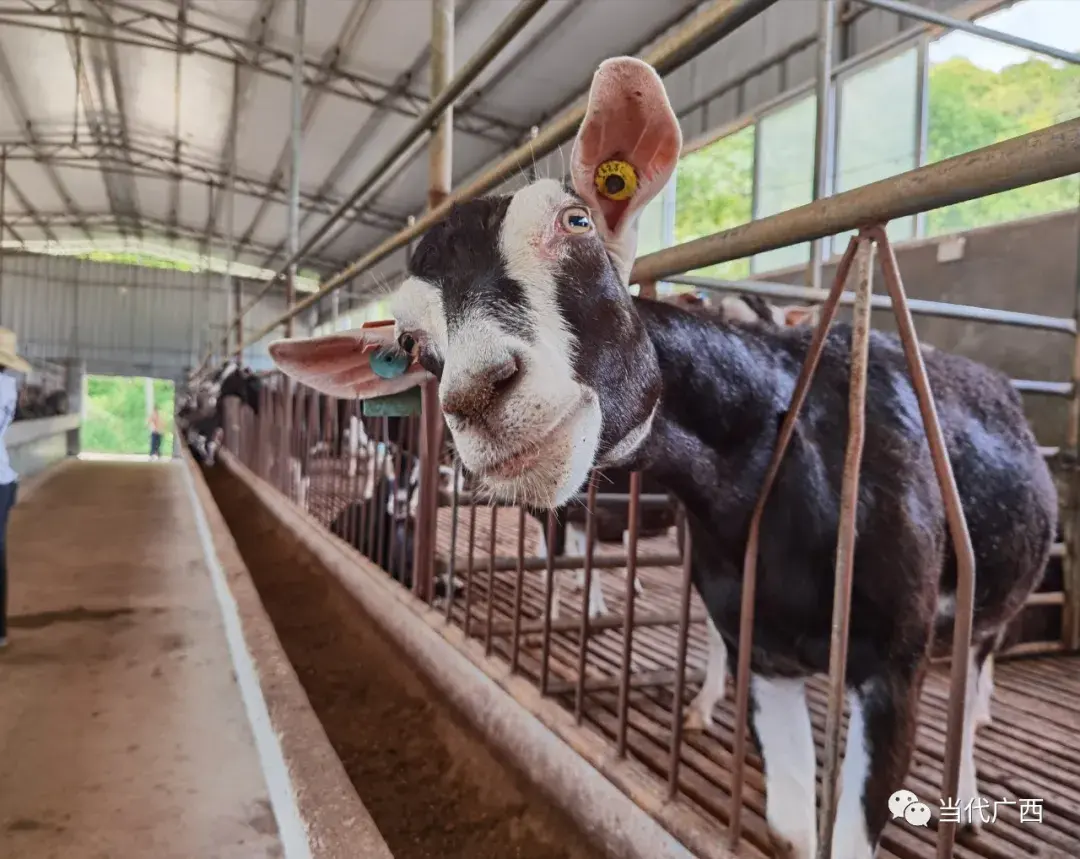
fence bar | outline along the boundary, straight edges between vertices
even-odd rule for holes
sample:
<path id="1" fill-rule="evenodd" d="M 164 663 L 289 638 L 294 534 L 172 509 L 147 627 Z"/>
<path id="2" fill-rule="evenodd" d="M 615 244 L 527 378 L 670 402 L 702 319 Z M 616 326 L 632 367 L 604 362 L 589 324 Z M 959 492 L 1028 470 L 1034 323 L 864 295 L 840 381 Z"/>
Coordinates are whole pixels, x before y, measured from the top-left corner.
<path id="1" fill-rule="evenodd" d="M 1077 333 L 1077 321 L 1072 318 L 1048 316 L 918 299 L 908 299 L 910 313 L 933 317 L 976 321 L 1071 334 Z M 829 291 L 788 284 L 759 281 L 733 281 L 689 275 L 676 275 L 666 279 L 671 283 L 690 286 L 711 292 L 725 293 L 730 292 L 755 295 L 771 299 L 805 301 L 816 304 L 826 300 Z M 872 295 L 872 308 L 882 310 L 892 310 L 892 300 L 886 295 Z M 840 298 L 840 306 L 852 306 L 855 300 L 855 292 L 845 291 Z"/>
<path id="2" fill-rule="evenodd" d="M 894 13 L 898 15 L 954 30 L 958 30 L 993 41 L 1057 59 L 1070 64 L 1080 64 L 1080 54 L 1064 50 L 980 25 L 967 20 L 959 19 L 901 0 L 857 0 L 862 4 Z"/>
<path id="3" fill-rule="evenodd" d="M 1071 374 L 1073 393 L 1070 403 L 1064 448 L 1072 459 L 1068 466 L 1071 472 L 1067 493 L 1066 514 L 1063 520 L 1063 528 L 1066 552 L 1063 562 L 1063 588 L 1067 596 L 1063 610 L 1062 623 L 1062 639 L 1066 649 L 1073 650 L 1080 648 L 1080 475 L 1077 471 L 1077 465 L 1080 461 L 1080 336 L 1074 340 Z M 1080 241 L 1078 241 L 1074 294 L 1074 322 L 1080 331 Z M 1080 221 L 1080 202 L 1076 211 Z"/>
<path id="4" fill-rule="evenodd" d="M 286 316 L 298 314 L 421 235 L 446 215 L 454 204 L 479 196 L 495 188 L 562 144 L 573 138 L 585 114 L 586 97 L 562 113 L 534 138 L 509 153 L 466 185 L 453 193 L 436 209 L 417 219 L 415 223 L 391 237 L 333 276 L 316 292 L 306 297 L 267 326 L 253 339 L 258 340 L 282 326 Z M 717 0 L 704 8 L 641 57 L 663 75 L 688 62 L 713 44 L 774 4 L 779 0 Z"/>
<path id="5" fill-rule="evenodd" d="M 526 515 L 524 506 L 518 506 L 517 567 L 515 582 L 513 606 L 510 670 L 511 674 L 517 674 L 520 650 L 521 618 L 524 580 L 524 566 Z"/>
<path id="6" fill-rule="evenodd" d="M 856 294 L 851 345 L 847 440 L 842 480 L 834 582 L 834 595 L 829 659 L 828 700 L 824 749 L 822 793 L 819 822 L 818 859 L 827 859 L 831 856 L 837 797 L 841 721 L 843 714 L 856 532 L 856 517 L 866 418 L 866 394 L 868 366 L 874 243 L 861 235 L 858 240 Z"/>
<path id="7" fill-rule="evenodd" d="M 815 152 L 813 171 L 813 199 L 818 200 L 828 196 L 832 188 L 832 165 L 834 114 L 833 62 L 835 21 L 835 0 L 818 0 L 817 72 L 816 83 L 817 90 Z M 808 272 L 809 285 L 813 288 L 820 288 L 822 263 L 828 256 L 827 251 L 831 238 L 822 238 L 811 243 L 811 256 Z"/>
<path id="8" fill-rule="evenodd" d="M 543 619 L 540 688 L 541 694 L 546 696 L 548 692 L 552 622 L 552 609 L 555 571 L 553 566 L 554 554 L 552 548 L 555 542 L 557 520 L 553 510 L 549 510 L 547 515 L 546 528 L 547 563 L 545 585 Z"/>
<path id="9" fill-rule="evenodd" d="M 633 645 L 636 571 L 636 560 L 639 525 L 639 506 L 636 500 L 640 493 L 641 475 L 640 471 L 633 471 L 630 476 L 630 489 L 631 499 L 629 512 L 626 577 L 625 617 L 620 689 L 617 740 L 617 754 L 619 758 L 625 757 L 627 741 L 627 728 L 629 709 L 630 676 Z"/>
<path id="10" fill-rule="evenodd" d="M 231 106 L 233 113 L 229 127 L 231 131 L 230 142 L 230 158 L 225 191 L 225 199 L 226 263 L 222 281 L 225 294 L 225 317 L 226 323 L 225 334 L 222 344 L 222 358 L 226 359 L 229 354 L 229 340 L 233 325 L 242 328 L 242 322 L 239 318 L 235 319 L 231 306 L 232 280 L 233 265 L 235 257 L 235 194 L 237 155 L 239 98 L 240 86 L 240 63 L 234 60 L 233 65 Z"/>
<path id="11" fill-rule="evenodd" d="M 545 569 L 550 564 L 556 570 L 570 570 L 583 569 L 585 562 L 585 556 L 564 556 L 558 558 L 550 559 L 531 557 L 524 559 L 523 566 L 526 571 Z M 636 559 L 638 569 L 675 566 L 681 564 L 681 553 L 658 553 L 643 555 Z M 595 569 L 614 569 L 626 566 L 631 555 L 622 553 L 602 556 L 591 561 L 591 566 Z M 493 566 L 496 571 L 503 572 L 517 570 L 517 558 L 497 557 Z"/>
<path id="12" fill-rule="evenodd" d="M 492 505 L 491 509 L 489 543 L 488 588 L 486 609 L 485 654 L 489 656 L 492 651 L 493 637 L 492 633 L 493 629 L 495 577 L 495 552 L 497 536 L 497 514 L 500 507 Z"/>
<path id="13" fill-rule="evenodd" d="M 897 326 L 918 400 L 933 464 L 942 493 L 947 525 L 957 558 L 957 585 L 955 598 L 954 629 L 947 728 L 944 752 L 942 798 L 953 798 L 957 794 L 974 603 L 975 559 L 965 516 L 941 429 L 911 315 L 906 309 L 904 289 L 892 247 L 883 228 L 874 226 L 871 231 L 879 248 L 884 282 L 893 300 Z M 950 859 L 956 834 L 956 822 L 941 821 L 938 828 L 937 859 Z"/>
<path id="14" fill-rule="evenodd" d="M 452 118 L 447 109 L 452 105 L 511 41 L 518 35 L 545 4 L 548 0 L 523 0 L 451 80 L 434 95 L 428 106 L 396 143 L 387 150 L 386 154 L 358 184 L 356 190 L 334 210 L 300 247 L 290 247 L 289 258 L 282 270 L 287 270 L 305 258 L 341 219 L 351 210 L 360 208 L 369 202 L 384 175 L 410 160 L 414 152 L 414 145 L 435 126 L 443 112 L 448 112 L 446 138 Z M 432 65 L 441 64 L 443 59 L 436 57 L 435 42 L 443 36 L 448 37 L 442 56 L 446 58 L 449 72 L 444 78 L 440 73 L 438 78 L 445 81 L 453 72 L 453 3 L 444 3 L 450 22 L 446 31 L 440 23 L 432 32 Z M 248 313 L 273 286 L 276 275 L 263 288 L 243 312 Z M 432 140 L 433 147 L 438 147 L 441 133 L 437 130 Z M 432 76 L 433 90 L 437 78 Z M 435 0 L 435 9 L 441 0 Z"/>
<path id="15" fill-rule="evenodd" d="M 675 674 L 675 683 L 672 708 L 671 739 L 671 753 L 668 786 L 668 799 L 673 800 L 677 794 L 683 730 L 683 702 L 686 680 L 686 662 L 688 647 L 692 584 L 692 551 L 690 531 L 688 527 L 679 527 L 679 541 L 683 557 L 683 578 L 680 599 L 680 611 Z M 680 514 L 680 523 L 684 520 Z"/>
<path id="16" fill-rule="evenodd" d="M 640 257 L 633 267 L 630 282 L 671 280 L 672 275 L 840 233 L 997 193 L 1054 179 L 1080 172 L 1080 122 L 1078 118 L 925 166 L 724 231 Z"/>
<path id="17" fill-rule="evenodd" d="M 580 621 L 577 684 L 575 692 L 575 718 L 577 726 L 582 723 L 583 718 L 587 660 L 590 625 L 588 606 L 593 577 L 594 546 L 596 527 L 593 503 L 596 497 L 598 478 L 596 471 L 591 471 L 587 493 L 588 499 L 586 505 L 586 542 L 583 575 L 583 601 Z"/>
<path id="18" fill-rule="evenodd" d="M 445 619 L 448 624 L 452 619 L 452 610 L 454 602 L 454 589 L 456 566 L 456 554 L 460 512 L 458 484 L 461 472 L 461 461 L 455 454 L 453 466 L 453 476 L 451 512 L 451 527 L 449 555 L 446 572 L 446 602 Z"/>
<path id="19" fill-rule="evenodd" d="M 474 574 L 477 508 L 474 502 L 470 502 L 469 525 L 469 531 L 465 585 L 465 599 L 463 627 L 463 634 L 467 639 L 470 635 L 472 620 L 472 601 Z"/>
<path id="20" fill-rule="evenodd" d="M 762 488 L 751 517 L 744 559 L 736 679 L 736 715 L 734 735 L 729 841 L 732 850 L 738 850 L 741 832 L 743 786 L 745 781 L 746 736 L 748 723 L 752 636 L 755 602 L 757 560 L 761 519 L 769 493 L 777 477 L 784 453 L 793 435 L 796 421 L 824 346 L 826 334 L 836 313 L 840 295 L 854 259 L 858 239 L 852 238 L 838 266 L 830 296 L 822 308 L 821 317 L 812 339 L 778 435 L 777 443 L 764 478 Z"/>

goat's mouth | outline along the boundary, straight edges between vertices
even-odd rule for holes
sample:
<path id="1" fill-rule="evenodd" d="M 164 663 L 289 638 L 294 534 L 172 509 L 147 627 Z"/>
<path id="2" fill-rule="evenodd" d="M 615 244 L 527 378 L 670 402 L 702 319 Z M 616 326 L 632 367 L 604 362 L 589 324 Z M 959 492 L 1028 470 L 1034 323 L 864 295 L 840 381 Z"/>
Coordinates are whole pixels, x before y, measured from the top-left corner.
<path id="1" fill-rule="evenodd" d="M 551 455 L 553 448 L 563 441 L 563 433 L 580 414 L 587 404 L 584 394 L 550 427 L 526 447 L 484 466 L 479 476 L 504 480 L 514 480 L 531 472 L 547 458 Z"/>

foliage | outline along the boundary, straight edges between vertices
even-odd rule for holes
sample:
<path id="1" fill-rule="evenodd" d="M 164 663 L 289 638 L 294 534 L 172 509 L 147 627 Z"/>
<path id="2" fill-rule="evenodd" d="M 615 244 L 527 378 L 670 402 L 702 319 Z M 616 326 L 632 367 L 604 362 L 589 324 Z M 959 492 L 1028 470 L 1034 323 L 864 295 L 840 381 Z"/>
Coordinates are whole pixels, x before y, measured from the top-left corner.
<path id="1" fill-rule="evenodd" d="M 146 379 L 139 377 L 87 376 L 87 403 L 81 435 L 82 448 L 89 452 L 124 454 L 149 454 L 150 432 L 147 423 L 149 416 L 146 410 Z M 162 380 L 152 380 L 154 401 L 162 418 L 163 426 L 162 455 L 168 457 L 171 453 L 172 447 L 174 404 L 173 383 Z"/>
<path id="2" fill-rule="evenodd" d="M 196 266 L 189 262 L 142 252 L 91 250 L 84 253 L 72 255 L 78 258 L 99 262 L 134 265 L 150 268 L 175 270 L 187 272 L 193 272 L 198 270 Z"/>
<path id="3" fill-rule="evenodd" d="M 956 57 L 933 65 L 929 74 L 928 162 L 935 162 L 1080 116 L 1080 66 L 1053 64 L 1036 58 L 1005 67 L 997 72 L 976 66 L 966 58 Z M 1080 177 L 1073 175 L 926 213 L 927 232 L 932 235 L 963 230 L 1067 209 L 1080 204 Z"/>
<path id="4" fill-rule="evenodd" d="M 677 167 L 675 233 L 676 242 L 682 243 L 748 222 L 752 217 L 755 127 L 750 126 L 683 157 Z M 749 259 L 742 259 L 716 265 L 692 273 L 697 275 L 729 279 L 743 278 L 749 274 Z"/>

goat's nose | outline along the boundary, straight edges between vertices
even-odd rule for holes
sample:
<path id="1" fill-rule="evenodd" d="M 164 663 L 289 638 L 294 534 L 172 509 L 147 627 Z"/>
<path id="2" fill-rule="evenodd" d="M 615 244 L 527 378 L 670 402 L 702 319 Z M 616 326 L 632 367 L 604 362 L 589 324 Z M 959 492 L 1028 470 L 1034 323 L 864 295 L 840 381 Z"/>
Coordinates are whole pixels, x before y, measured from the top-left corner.
<path id="1" fill-rule="evenodd" d="M 518 355 L 511 355 L 503 361 L 491 364 L 454 382 L 442 399 L 442 408 L 445 414 L 463 420 L 477 419 L 495 406 L 499 400 L 509 392 L 521 378 L 521 363 Z"/>

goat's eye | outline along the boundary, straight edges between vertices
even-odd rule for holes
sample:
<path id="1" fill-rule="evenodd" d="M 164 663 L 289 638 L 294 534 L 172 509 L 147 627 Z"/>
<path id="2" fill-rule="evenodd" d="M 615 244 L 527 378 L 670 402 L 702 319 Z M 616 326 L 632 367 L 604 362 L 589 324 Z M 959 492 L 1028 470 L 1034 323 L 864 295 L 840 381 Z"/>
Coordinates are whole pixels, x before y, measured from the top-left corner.
<path id="1" fill-rule="evenodd" d="M 577 206 L 573 206 L 566 209 L 561 213 L 560 218 L 561 224 L 565 230 L 573 234 L 585 234 L 591 231 L 593 226 L 589 212 L 585 208 Z"/>
<path id="2" fill-rule="evenodd" d="M 398 340 L 398 344 L 402 350 L 411 356 L 415 356 L 415 351 L 417 344 L 415 339 L 411 334 L 404 333 L 399 336 Z"/>

